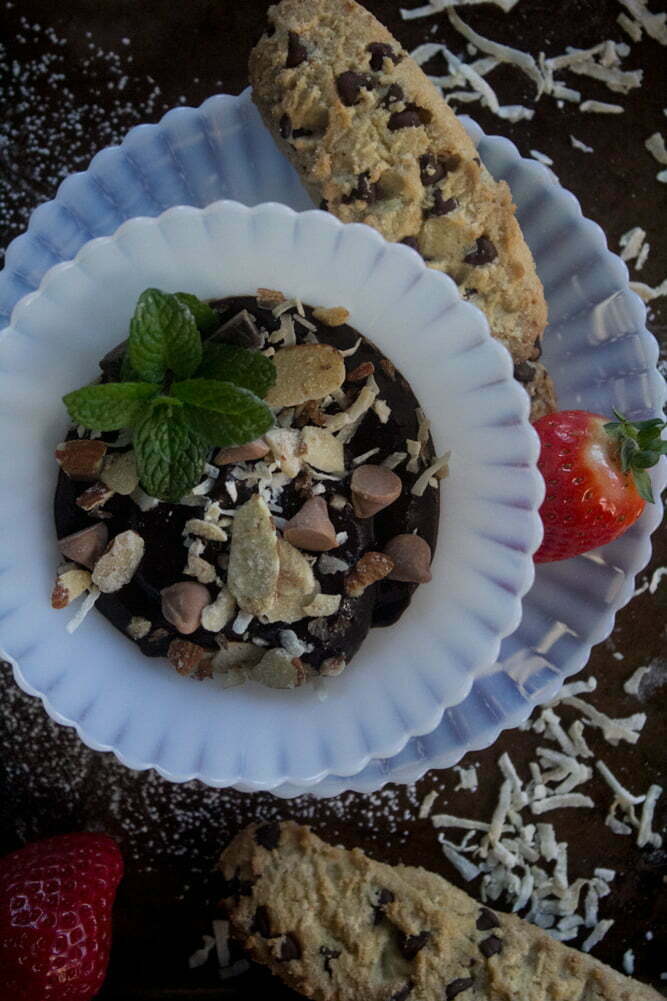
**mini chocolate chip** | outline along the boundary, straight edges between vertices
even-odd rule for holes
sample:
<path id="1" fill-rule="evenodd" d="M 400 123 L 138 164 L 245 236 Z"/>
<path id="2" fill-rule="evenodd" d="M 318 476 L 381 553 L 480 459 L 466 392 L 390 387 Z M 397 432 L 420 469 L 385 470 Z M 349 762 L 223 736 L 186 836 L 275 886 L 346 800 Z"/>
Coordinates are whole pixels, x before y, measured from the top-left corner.
<path id="1" fill-rule="evenodd" d="M 452 1001 L 462 993 L 472 987 L 475 984 L 473 978 L 460 978 L 453 981 L 446 987 L 445 996 L 445 1001 Z"/>
<path id="2" fill-rule="evenodd" d="M 288 37 L 288 47 L 286 63 L 286 68 L 295 68 L 302 64 L 307 58 L 308 54 L 306 48 L 301 42 L 297 33 L 289 30 Z"/>
<path id="3" fill-rule="evenodd" d="M 489 937 L 481 942 L 479 946 L 480 950 L 485 957 L 489 958 L 501 952 L 503 947 L 502 939 L 495 935 L 490 935 Z"/>
<path id="4" fill-rule="evenodd" d="M 481 162 L 479 157 L 475 156 L 473 159 L 473 163 L 474 162 L 479 166 L 481 167 Z"/>
<path id="5" fill-rule="evenodd" d="M 264 905 L 260 905 L 256 909 L 250 929 L 251 932 L 257 932 L 264 938 L 272 938 L 270 913 Z"/>
<path id="6" fill-rule="evenodd" d="M 280 120 L 279 124 L 279 128 L 280 136 L 284 139 L 288 139 L 291 133 L 292 129 L 292 125 L 291 120 L 288 114 L 283 114 Z"/>
<path id="7" fill-rule="evenodd" d="M 432 935 L 429 931 L 423 931 L 415 935 L 409 935 L 399 934 L 399 940 L 398 945 L 401 953 L 405 959 L 410 961 L 414 959 L 418 953 L 426 944 Z"/>
<path id="8" fill-rule="evenodd" d="M 416 238 L 412 236 L 405 236 L 400 242 L 405 245 L 418 252 L 419 252 L 419 248 L 418 243 Z"/>
<path id="9" fill-rule="evenodd" d="M 341 953 L 340 950 L 331 949 L 325 946 L 321 946 L 319 951 L 322 956 L 325 957 L 323 966 L 325 972 L 332 978 L 331 960 L 340 957 Z"/>
<path id="10" fill-rule="evenodd" d="M 412 991 L 414 984 L 412 981 L 408 981 L 405 985 L 393 994 L 387 1001 L 405 1001 Z"/>
<path id="11" fill-rule="evenodd" d="M 275 33 L 276 29 L 274 24 L 269 21 L 265 30 L 265 34 L 268 38 L 272 37 Z"/>
<path id="12" fill-rule="evenodd" d="M 397 84 L 395 83 L 390 85 L 384 97 L 381 102 L 381 106 L 386 109 L 390 108 L 392 104 L 396 103 L 404 99 L 404 93 L 402 88 Z"/>
<path id="13" fill-rule="evenodd" d="M 500 927 L 500 923 L 498 918 L 489 908 L 481 907 L 479 916 L 476 923 L 477 930 L 484 931 L 489 930 L 493 928 Z"/>
<path id="14" fill-rule="evenodd" d="M 478 289 L 470 287 L 465 289 L 463 294 L 463 298 L 467 301 L 470 300 L 474 296 L 478 294 Z"/>
<path id="15" fill-rule="evenodd" d="M 218 887 L 218 891 L 222 899 L 233 898 L 237 899 L 242 896 L 250 896 L 254 883 L 250 880 L 239 880 L 238 871 L 231 879 L 227 880 L 223 878 Z"/>
<path id="16" fill-rule="evenodd" d="M 540 338 L 534 343 L 533 349 L 531 353 L 530 360 L 536 362 L 541 358 L 542 354 L 542 343 Z"/>
<path id="17" fill-rule="evenodd" d="M 456 198 L 452 197 L 446 200 L 443 197 L 440 189 L 435 189 L 434 194 L 434 205 L 423 214 L 425 218 L 437 217 L 445 215 L 455 210 L 458 206 L 458 202 Z"/>
<path id="18" fill-rule="evenodd" d="M 343 104 L 348 107 L 356 105 L 359 100 L 362 87 L 372 91 L 375 82 L 369 76 L 358 73 L 354 71 L 345 71 L 336 78 L 336 85 L 339 96 Z"/>
<path id="19" fill-rule="evenodd" d="M 370 66 L 373 71 L 378 72 L 382 70 L 384 59 L 388 58 L 395 64 L 401 61 L 401 56 L 396 54 L 391 46 L 386 43 L 370 43 L 367 47 L 367 51 L 371 53 Z"/>
<path id="20" fill-rule="evenodd" d="M 514 378 L 518 381 L 525 384 L 533 381 L 535 374 L 535 368 L 528 362 L 523 361 L 514 365 Z"/>
<path id="21" fill-rule="evenodd" d="M 278 961 L 282 962 L 300 959 L 302 955 L 301 947 L 295 936 L 291 933 L 286 933 L 282 942 Z"/>
<path id="22" fill-rule="evenodd" d="M 375 203 L 377 195 L 377 186 L 375 183 L 371 184 L 369 172 L 363 172 L 358 176 L 357 185 L 350 193 L 342 198 L 343 203 L 348 204 L 358 200 L 366 201 L 369 204 Z"/>
<path id="23" fill-rule="evenodd" d="M 493 243 L 485 236 L 477 238 L 475 250 L 466 255 L 464 259 L 465 263 L 475 266 L 484 265 L 492 262 L 497 256 L 497 250 Z"/>
<path id="24" fill-rule="evenodd" d="M 378 904 L 373 908 L 374 914 L 373 925 L 379 925 L 384 916 L 384 907 L 395 900 L 395 896 L 393 892 L 386 888 L 381 888 L 378 893 Z"/>
<path id="25" fill-rule="evenodd" d="M 422 119 L 420 115 L 419 110 L 415 105 L 407 105 L 403 111 L 395 111 L 390 117 L 388 123 L 388 127 L 390 131 L 396 131 L 404 128 L 413 127 L 419 127 L 422 123 Z"/>
<path id="26" fill-rule="evenodd" d="M 326 199 L 322 199 L 319 205 L 319 209 L 323 211 L 328 211 L 329 205 L 328 207 L 328 202 Z"/>
<path id="27" fill-rule="evenodd" d="M 421 181 L 424 186 L 429 186 L 435 184 L 443 178 L 451 171 L 457 169 L 460 163 L 460 156 L 454 155 L 436 158 L 434 154 L 428 153 L 420 156 L 419 160 Z"/>
<path id="28" fill-rule="evenodd" d="M 271 851 L 278 847 L 280 839 L 280 825 L 278 821 L 272 821 L 257 828 L 254 833 L 254 838 L 257 844 Z"/>
<path id="29" fill-rule="evenodd" d="M 295 139 L 312 136 L 313 134 L 312 130 L 300 128 L 298 129 L 294 129 L 292 134 L 292 138 Z"/>

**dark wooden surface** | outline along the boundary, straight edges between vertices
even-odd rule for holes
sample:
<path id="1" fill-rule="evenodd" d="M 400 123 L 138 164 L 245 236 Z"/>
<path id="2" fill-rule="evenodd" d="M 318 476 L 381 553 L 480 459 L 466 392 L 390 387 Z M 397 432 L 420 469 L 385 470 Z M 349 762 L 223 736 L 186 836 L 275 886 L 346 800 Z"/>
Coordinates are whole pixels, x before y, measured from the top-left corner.
<path id="1" fill-rule="evenodd" d="M 431 823 L 417 819 L 417 804 L 433 788 L 446 811 L 488 820 L 498 791 L 497 757 L 507 749 L 521 769 L 534 754 L 538 738 L 523 732 L 506 733 L 493 748 L 469 757 L 479 765 L 479 792 L 453 792 L 458 777 L 449 772 L 428 774 L 415 789 L 390 788 L 369 798 L 350 794 L 322 804 L 306 798 L 295 802 L 210 790 L 196 783 L 173 787 L 153 774 L 130 773 L 109 756 L 87 750 L 72 731 L 51 724 L 38 701 L 21 694 L 5 668 L 0 673 L 0 853 L 43 835 L 84 828 L 105 830 L 119 838 L 128 864 L 116 907 L 114 951 L 108 980 L 101 996 L 108 1001 L 296 997 L 256 969 L 221 986 L 214 964 L 190 973 L 186 959 L 210 929 L 216 889 L 209 872 L 222 846 L 244 823 L 259 817 L 290 816 L 312 823 L 326 837 L 364 848 L 380 859 L 425 865 L 460 884 L 460 879 L 441 854 Z M 261 30 L 268 2 L 191 0 L 186 5 L 156 0 L 61 0 L 22 0 L 1 12 L 0 80 L 4 125 L 0 124 L 0 247 L 21 231 L 27 211 L 53 194 L 58 176 L 83 166 L 93 153 L 138 121 L 152 121 L 176 103 L 197 104 L 215 91 L 237 93 L 246 86 L 246 56 Z M 633 47 L 625 68 L 644 68 L 644 87 L 620 99 L 627 110 L 623 116 L 586 115 L 543 98 L 532 121 L 509 126 L 475 104 L 468 108 L 485 130 L 510 137 L 525 155 L 533 147 L 551 156 L 561 181 L 580 198 L 585 213 L 604 227 L 613 250 L 621 233 L 638 224 L 650 232 L 651 257 L 639 277 L 654 286 L 667 274 L 667 238 L 664 225 L 665 188 L 654 181 L 658 166 L 642 147 L 647 136 L 664 127 L 664 48 L 646 39 Z M 616 716 L 647 710 L 649 718 L 638 745 L 611 748 L 593 734 L 589 743 L 634 792 L 665 776 L 665 671 L 667 579 L 651 594 L 646 591 L 621 612 L 612 638 L 595 650 L 586 672 L 599 679 L 594 704 Z M 604 811 L 570 811 L 554 817 L 560 836 L 570 840 L 570 876 L 589 875 L 596 864 L 618 869 L 614 893 L 602 902 L 601 915 L 617 922 L 595 955 L 619 967 L 626 948 L 635 950 L 638 975 L 657 984 L 665 964 L 665 851 L 636 848 L 630 838 L 615 837 L 604 825 Z M 615 20 L 622 7 L 614 0 L 523 0 L 509 16 L 492 7 L 465 10 L 465 19 L 483 34 L 533 52 L 561 53 L 568 44 L 586 48 L 606 38 L 626 41 Z M 444 40 L 458 53 L 464 47 L 443 17 L 402 22 L 398 0 L 368 0 L 367 4 L 409 48 L 428 38 Z M 656 664 L 658 681 L 642 704 L 622 692 L 622 683 L 637 666 Z M 532 84 L 503 67 L 491 78 L 505 103 L 530 99 Z M 616 100 L 602 85 L 576 76 L 567 81 L 598 100 Z M 652 569 L 667 564 L 667 538 L 663 530 L 655 539 Z M 666 299 L 654 303 L 650 321 L 664 342 Z M 20 105 L 15 80 L 27 66 L 27 104 Z M 49 148 L 35 139 L 34 116 L 40 111 Z M 596 149 L 590 156 L 571 148 L 570 133 Z M 603 786 L 594 786 L 596 802 L 609 802 Z M 655 824 L 664 830 L 664 797 Z M 48 27 L 65 43 L 57 46 L 48 36 Z M 84 129 L 71 126 L 74 108 Z"/>

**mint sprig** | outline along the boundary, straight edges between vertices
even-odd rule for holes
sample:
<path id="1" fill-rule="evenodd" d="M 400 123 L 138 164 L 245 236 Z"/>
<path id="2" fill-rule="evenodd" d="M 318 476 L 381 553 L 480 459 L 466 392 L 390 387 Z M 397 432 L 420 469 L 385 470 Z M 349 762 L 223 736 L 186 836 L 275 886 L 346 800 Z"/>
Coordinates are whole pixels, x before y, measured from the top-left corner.
<path id="1" fill-rule="evenodd" d="M 219 325 L 218 315 L 212 308 L 189 293 L 170 294 L 151 288 L 140 295 L 130 326 L 129 344 L 121 366 L 119 382 L 88 386 L 68 394 L 63 398 L 73 422 L 98 432 L 133 428 L 133 441 L 141 484 L 150 495 L 169 503 L 179 500 L 199 481 L 207 453 L 212 446 L 225 447 L 241 445 L 264 434 L 273 424 L 273 413 L 261 398 L 275 381 L 275 366 L 261 354 L 231 345 L 202 345 L 200 331 L 209 332 Z"/>

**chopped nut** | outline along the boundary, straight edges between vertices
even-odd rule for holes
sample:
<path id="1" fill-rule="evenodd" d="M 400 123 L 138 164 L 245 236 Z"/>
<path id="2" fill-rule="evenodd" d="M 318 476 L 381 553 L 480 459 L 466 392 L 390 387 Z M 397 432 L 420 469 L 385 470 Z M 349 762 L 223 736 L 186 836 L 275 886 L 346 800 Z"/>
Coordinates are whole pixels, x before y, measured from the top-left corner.
<path id="1" fill-rule="evenodd" d="M 386 424 L 391 416 L 392 410 L 384 400 L 377 398 L 373 404 L 372 408 L 381 424 Z"/>
<path id="2" fill-rule="evenodd" d="M 388 577 L 392 580 L 414 583 L 428 582 L 432 579 L 430 570 L 431 556 L 431 549 L 427 542 L 418 535 L 410 534 L 402 534 L 396 536 L 389 541 L 385 547 L 384 552 L 393 562 L 394 566 Z"/>
<path id="3" fill-rule="evenodd" d="M 108 529 L 104 524 L 98 523 L 58 540 L 58 548 L 65 557 L 91 570 L 95 563 L 103 553 L 108 541 Z"/>
<path id="4" fill-rule="evenodd" d="M 214 669 L 221 672 L 231 671 L 253 667 L 261 660 L 266 651 L 252 643 L 232 641 L 226 641 L 226 645 L 213 655 L 212 665 Z"/>
<path id="5" fill-rule="evenodd" d="M 114 491 L 101 482 L 97 482 L 87 489 L 77 498 L 76 503 L 80 508 L 88 513 L 96 512 L 109 500 L 114 496 Z"/>
<path id="6" fill-rule="evenodd" d="M 126 630 L 128 634 L 133 640 L 137 641 L 146 637 L 152 628 L 152 623 L 146 618 L 135 616 L 131 618 Z"/>
<path id="7" fill-rule="evenodd" d="M 402 481 L 396 474 L 385 466 L 379 465 L 366 464 L 357 467 L 354 471 L 351 478 L 351 487 L 352 501 L 355 514 L 358 518 L 370 518 L 396 501 L 402 491 Z"/>
<path id="8" fill-rule="evenodd" d="M 269 448 L 264 439 L 260 438 L 239 446 L 224 448 L 220 449 L 213 460 L 213 463 L 218 466 L 234 464 L 244 461 L 251 461 L 262 458 L 268 454 Z"/>
<path id="9" fill-rule="evenodd" d="M 274 601 L 264 614 L 265 622 L 283 622 L 290 624 L 305 617 L 304 605 L 310 602 L 319 589 L 310 564 L 300 551 L 282 538 L 278 542 L 279 564 L 279 573 L 277 581 L 277 590 Z"/>
<path id="10" fill-rule="evenodd" d="M 343 307 L 334 307 L 330 308 L 318 307 L 313 310 L 313 316 L 316 320 L 329 327 L 337 327 L 346 323 L 350 315 L 348 310 Z"/>
<path id="11" fill-rule="evenodd" d="M 274 358 L 276 370 L 276 382 L 266 395 L 266 402 L 273 407 L 294 406 L 312 400 L 319 400 L 340 388 L 345 380 L 345 367 L 343 358 L 337 349 L 329 345 L 316 343 L 298 345 L 284 348 L 277 352 Z"/>
<path id="12" fill-rule="evenodd" d="M 273 603 L 277 590 L 279 571 L 278 538 L 268 506 L 259 495 L 255 495 L 238 509 L 233 525 L 227 584 L 241 610 L 256 615 L 263 614 Z"/>
<path id="13" fill-rule="evenodd" d="M 358 597 L 362 595 L 367 587 L 389 575 L 393 568 L 393 561 L 384 554 L 372 551 L 364 554 L 347 576 L 345 582 L 345 590 L 347 595 L 351 597 Z"/>
<path id="14" fill-rule="evenodd" d="M 390 360 L 384 358 L 380 360 L 380 364 L 387 375 L 387 376 L 393 380 L 396 376 L 396 368 Z"/>
<path id="15" fill-rule="evenodd" d="M 294 419 L 294 425 L 297 427 L 303 427 L 308 424 L 323 427 L 326 421 L 326 417 L 323 413 L 320 407 L 320 401 L 313 400 L 309 400 L 300 407 L 298 412 Z"/>
<path id="16" fill-rule="evenodd" d="M 51 597 L 51 606 L 55 609 L 65 608 L 91 586 L 91 573 L 87 570 L 83 570 L 73 564 L 68 564 L 60 568 L 57 574 Z"/>
<path id="17" fill-rule="evenodd" d="M 327 617 L 338 612 L 342 598 L 341 594 L 327 594 L 319 593 L 308 605 L 304 606 L 304 610 L 308 616 L 317 617 Z"/>
<path id="18" fill-rule="evenodd" d="M 206 587 L 199 583 L 191 582 L 179 582 L 164 588 L 161 592 L 161 608 L 164 618 L 176 628 L 182 635 L 188 635 L 196 631 L 200 626 L 202 613 L 205 608 L 210 605 L 210 594 Z"/>
<path id="19" fill-rule="evenodd" d="M 211 658 L 211 652 L 200 646 L 189 641 L 176 639 L 170 643 L 166 657 L 178 673 L 185 676 L 194 677 L 198 680 L 212 677 Z"/>
<path id="20" fill-rule="evenodd" d="M 283 293 L 279 291 L 265 288 L 257 288 L 256 295 L 257 303 L 260 308 L 267 309 L 271 309 L 280 304 L 287 301 Z"/>
<path id="21" fill-rule="evenodd" d="M 105 485 L 117 493 L 126 496 L 132 494 L 139 484 L 139 476 L 137 470 L 135 452 L 131 450 L 124 453 L 114 453 L 106 458 L 100 479 Z"/>
<path id="22" fill-rule="evenodd" d="M 361 363 L 353 369 L 347 373 L 346 381 L 351 382 L 361 382 L 368 378 L 369 376 L 374 374 L 375 368 L 374 364 L 369 361 Z"/>
<path id="23" fill-rule="evenodd" d="M 235 614 L 236 610 L 236 602 L 230 591 L 224 586 L 213 603 L 209 604 L 202 610 L 201 619 L 201 626 L 208 631 L 216 633 L 221 631 L 229 622 Z"/>
<path id="24" fill-rule="evenodd" d="M 71 479 L 75 481 L 93 481 L 97 480 L 101 472 L 108 444 L 98 439 L 80 439 L 64 442 L 58 445 L 55 452 L 55 456 L 63 472 Z"/>
<path id="25" fill-rule="evenodd" d="M 184 534 L 190 534 L 212 541 L 223 542 L 227 540 L 227 533 L 218 525 L 211 521 L 194 518 L 188 520 L 185 524 L 183 531 Z"/>
<path id="26" fill-rule="evenodd" d="M 106 552 L 96 563 L 92 576 L 93 583 L 104 593 L 111 593 L 119 590 L 132 579 L 143 557 L 145 547 L 143 538 L 131 529 L 119 534 L 113 539 Z"/>
<path id="27" fill-rule="evenodd" d="M 303 461 L 323 472 L 342 473 L 345 468 L 343 443 L 336 438 L 327 430 L 318 427 L 306 426 L 301 431 L 300 448 L 299 450 Z"/>
<path id="28" fill-rule="evenodd" d="M 294 546 L 298 548 L 316 552 L 324 552 L 336 547 L 336 531 L 329 517 L 326 501 L 320 496 L 314 496 L 305 503 L 301 508 L 286 524 L 283 531 L 285 539 Z"/>
<path id="29" fill-rule="evenodd" d="M 299 453 L 300 438 L 299 432 L 293 429 L 277 428 L 266 433 L 265 439 L 276 461 L 280 464 L 281 470 L 287 477 L 294 478 L 299 472 L 302 465 L 302 459 Z"/>
<path id="30" fill-rule="evenodd" d="M 188 549 L 188 556 L 186 565 L 183 571 L 186 575 L 194 577 L 202 585 L 214 583 L 217 578 L 217 573 L 215 567 L 209 562 L 201 557 L 201 554 L 205 548 L 204 542 L 197 537 L 190 545 Z"/>
<path id="31" fill-rule="evenodd" d="M 306 679 L 306 673 L 300 659 L 292 656 L 284 650 L 279 648 L 269 650 L 249 673 L 249 678 L 269 688 L 280 689 L 292 689 L 301 685 Z"/>
<path id="32" fill-rule="evenodd" d="M 332 677 L 340 675 L 346 666 L 346 662 L 344 658 L 340 656 L 325 659 L 320 666 L 319 670 L 319 674 L 326 677 Z"/>

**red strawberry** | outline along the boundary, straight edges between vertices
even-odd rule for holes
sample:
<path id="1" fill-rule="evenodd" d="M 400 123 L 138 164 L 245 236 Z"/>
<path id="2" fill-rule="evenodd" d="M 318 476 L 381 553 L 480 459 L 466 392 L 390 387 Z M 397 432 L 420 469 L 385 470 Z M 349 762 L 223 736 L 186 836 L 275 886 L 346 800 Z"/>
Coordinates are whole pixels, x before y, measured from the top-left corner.
<path id="1" fill-rule="evenodd" d="M 102 834 L 77 833 L 51 838 L 27 845 L 0 860 L 0 997 L 13 1001 L 88 1001 L 100 990 L 106 971 L 111 940 L 111 913 L 115 892 L 122 875 L 123 863 L 118 847 L 111 838 Z"/>
<path id="2" fill-rule="evenodd" d="M 618 422 L 609 422 L 601 415 L 573 410 L 552 414 L 539 419 L 533 424 L 541 440 L 541 453 L 538 465 L 545 481 L 546 495 L 540 511 L 544 527 L 544 539 L 534 558 L 536 562 L 561 560 L 586 552 L 612 541 L 629 528 L 642 513 L 646 501 L 653 502 L 650 479 L 646 470 L 657 463 L 667 451 L 667 443 L 659 439 L 667 423 L 657 418 L 633 424 L 615 411 Z"/>

